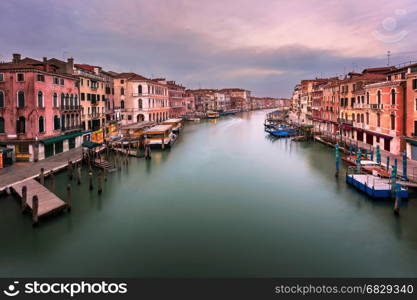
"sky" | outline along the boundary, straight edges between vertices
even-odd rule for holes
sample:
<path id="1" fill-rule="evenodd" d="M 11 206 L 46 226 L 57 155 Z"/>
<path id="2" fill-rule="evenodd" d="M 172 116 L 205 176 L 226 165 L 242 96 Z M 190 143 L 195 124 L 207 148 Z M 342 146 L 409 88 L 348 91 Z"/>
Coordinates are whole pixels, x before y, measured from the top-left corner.
<path id="1" fill-rule="evenodd" d="M 391 66 L 417 59 L 417 0 L 378 1 L 374 0 L 293 0 L 289 1 L 273 0 L 103 0 L 1 0 L 0 37 L 0 61 L 10 61 L 12 53 L 21 53 L 23 57 L 30 57 L 39 59 L 43 57 L 65 59 L 73 56 L 76 63 L 87 63 L 117 72 L 134 72 L 149 77 L 162 77 L 176 81 L 191 89 L 237 87 L 249 89 L 255 96 L 289 97 L 295 84 L 302 79 L 339 76 L 352 71 L 358 72 L 367 67 L 384 66 L 388 63 L 387 51 L 391 52 L 389 59 Z"/>

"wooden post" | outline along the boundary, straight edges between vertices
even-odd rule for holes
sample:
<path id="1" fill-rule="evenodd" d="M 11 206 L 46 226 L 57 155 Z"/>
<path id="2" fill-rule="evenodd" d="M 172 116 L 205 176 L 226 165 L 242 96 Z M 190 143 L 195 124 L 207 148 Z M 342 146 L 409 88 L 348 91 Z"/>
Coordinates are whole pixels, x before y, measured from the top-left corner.
<path id="1" fill-rule="evenodd" d="M 41 168 L 40 180 L 40 184 L 43 185 L 44 185 L 44 168 Z"/>
<path id="2" fill-rule="evenodd" d="M 35 225 L 38 223 L 38 213 L 39 203 L 38 196 L 36 195 L 34 195 L 32 199 L 32 224 Z"/>
<path id="3" fill-rule="evenodd" d="M 97 182 L 98 190 L 98 194 L 101 194 L 102 192 L 102 170 L 100 170 L 98 171 Z"/>
<path id="4" fill-rule="evenodd" d="M 55 193 L 55 177 L 54 172 L 51 172 L 50 179 L 50 188 L 52 193 Z"/>
<path id="5" fill-rule="evenodd" d="M 117 155 L 117 160 L 118 170 L 121 170 L 122 166 L 121 165 L 120 152 L 118 151 L 116 155 Z"/>
<path id="6" fill-rule="evenodd" d="M 68 176 L 69 180 L 72 180 L 73 178 L 73 164 L 71 160 L 70 160 L 68 164 Z"/>
<path id="7" fill-rule="evenodd" d="M 400 209 L 401 203 L 401 199 L 397 194 L 395 201 L 394 210 L 394 214 L 398 216 L 399 216 Z"/>
<path id="8" fill-rule="evenodd" d="M 71 211 L 71 184 L 68 184 L 67 187 L 67 207 L 68 211 Z"/>
<path id="9" fill-rule="evenodd" d="M 22 214 L 25 210 L 27 205 L 27 187 L 25 186 L 22 187 L 22 191 L 21 208 L 21 209 Z"/>
<path id="10" fill-rule="evenodd" d="M 164 150 L 165 149 L 164 138 L 162 138 L 161 141 L 161 149 Z"/>
<path id="11" fill-rule="evenodd" d="M 91 167 L 89 170 L 89 189 L 92 190 L 93 188 L 93 173 Z"/>
<path id="12" fill-rule="evenodd" d="M 81 183 L 81 175 L 82 177 L 81 172 L 81 165 L 78 165 L 77 168 L 77 184 L 80 185 Z"/>

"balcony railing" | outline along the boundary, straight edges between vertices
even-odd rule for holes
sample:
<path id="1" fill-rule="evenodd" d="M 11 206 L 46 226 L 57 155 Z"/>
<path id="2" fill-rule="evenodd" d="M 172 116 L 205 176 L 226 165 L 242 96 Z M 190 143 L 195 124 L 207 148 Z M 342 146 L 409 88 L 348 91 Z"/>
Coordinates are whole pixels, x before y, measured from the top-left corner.
<path id="1" fill-rule="evenodd" d="M 72 126 L 63 126 L 61 129 L 61 131 L 69 131 L 82 130 L 82 126 L 80 125 L 76 125 Z"/>
<path id="2" fill-rule="evenodd" d="M 351 120 L 340 118 L 338 118 L 338 123 L 343 123 L 349 125 L 353 125 L 353 121 Z"/>
<path id="3" fill-rule="evenodd" d="M 383 109 L 383 104 L 370 104 L 370 108 L 372 109 L 381 110 Z"/>
<path id="4" fill-rule="evenodd" d="M 81 106 L 79 105 L 61 105 L 60 108 L 60 110 L 80 110 L 81 108 Z"/>

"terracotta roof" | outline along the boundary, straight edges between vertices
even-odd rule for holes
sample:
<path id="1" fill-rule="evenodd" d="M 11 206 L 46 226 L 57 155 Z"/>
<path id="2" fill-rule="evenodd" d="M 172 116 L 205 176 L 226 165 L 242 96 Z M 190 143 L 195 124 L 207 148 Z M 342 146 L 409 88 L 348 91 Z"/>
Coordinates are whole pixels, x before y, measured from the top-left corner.
<path id="1" fill-rule="evenodd" d="M 87 64 L 75 64 L 74 66 L 78 68 L 84 69 L 90 71 L 92 71 L 93 72 L 95 67 Z"/>
<path id="2" fill-rule="evenodd" d="M 151 80 L 145 77 L 132 72 L 127 72 L 129 73 L 120 73 L 115 77 L 120 78 L 124 78 L 130 80 L 138 80 L 143 81 L 143 80 L 147 81 L 151 81 Z"/>
<path id="3" fill-rule="evenodd" d="M 396 69 L 396 67 L 392 66 L 387 66 L 385 67 L 381 67 L 367 68 L 362 71 L 363 74 L 368 73 L 380 73 L 385 74 Z"/>

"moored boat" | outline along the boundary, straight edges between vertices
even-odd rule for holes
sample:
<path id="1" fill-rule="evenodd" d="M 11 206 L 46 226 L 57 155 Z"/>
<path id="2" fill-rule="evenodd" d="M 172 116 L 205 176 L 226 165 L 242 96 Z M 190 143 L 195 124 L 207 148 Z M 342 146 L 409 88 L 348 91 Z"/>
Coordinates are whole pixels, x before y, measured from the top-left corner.
<path id="1" fill-rule="evenodd" d="M 211 119 L 215 118 L 219 118 L 220 114 L 218 113 L 220 112 L 211 111 L 207 112 L 207 118 L 213 118 Z"/>
<path id="2" fill-rule="evenodd" d="M 163 125 L 171 125 L 172 127 L 172 131 L 177 134 L 179 133 L 183 126 L 182 123 L 182 119 L 180 118 L 172 118 L 174 119 L 169 119 L 163 122 Z"/>
<path id="3" fill-rule="evenodd" d="M 172 146 L 175 142 L 177 138 L 177 135 L 172 132 L 172 125 L 158 125 L 148 129 L 144 132 L 145 138 L 145 143 L 151 146 L 159 146 L 163 149 L 167 146 Z"/>

